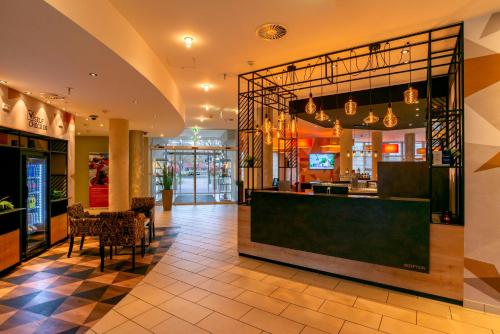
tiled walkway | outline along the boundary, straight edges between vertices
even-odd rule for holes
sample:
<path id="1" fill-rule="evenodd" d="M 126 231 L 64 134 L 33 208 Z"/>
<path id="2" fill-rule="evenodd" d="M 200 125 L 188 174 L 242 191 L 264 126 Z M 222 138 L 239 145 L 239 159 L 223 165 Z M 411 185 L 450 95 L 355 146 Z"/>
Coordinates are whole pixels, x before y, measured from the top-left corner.
<path id="1" fill-rule="evenodd" d="M 175 235 L 175 228 L 162 228 L 157 230 L 157 239 L 147 250 L 145 257 L 138 256 L 135 271 L 131 269 L 131 258 L 129 249 L 120 250 L 118 255 L 114 255 L 112 260 L 106 259 L 104 272 L 99 271 L 100 261 L 97 238 L 88 238 L 82 251 L 75 245 L 71 259 L 67 257 L 68 243 L 62 244 L 25 263 L 7 275 L 0 278 L 0 332 L 20 334 L 29 333 L 84 333 L 100 319 L 134 288 L 142 280 L 144 276 L 165 254 Z M 79 237 L 76 242 L 79 246 Z"/>
<path id="2" fill-rule="evenodd" d="M 91 330 L 96 333 L 207 333 L 234 334 L 256 333 L 313 334 L 330 333 L 353 334 L 372 334 L 379 333 L 402 334 L 408 333 L 423 334 L 440 333 L 483 334 L 500 334 L 500 316 L 477 312 L 457 306 L 295 269 L 254 260 L 238 256 L 236 246 L 236 206 L 177 206 L 171 214 L 158 211 L 157 221 L 164 226 L 177 226 L 179 234 L 165 256 L 143 280 L 99 322 Z"/>

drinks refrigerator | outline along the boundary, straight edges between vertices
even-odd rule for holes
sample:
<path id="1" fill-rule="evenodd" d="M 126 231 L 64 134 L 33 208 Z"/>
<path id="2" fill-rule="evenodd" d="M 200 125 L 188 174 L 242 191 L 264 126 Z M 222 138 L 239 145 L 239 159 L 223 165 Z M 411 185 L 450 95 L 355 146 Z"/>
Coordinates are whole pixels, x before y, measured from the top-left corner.
<path id="1" fill-rule="evenodd" d="M 29 257 L 46 248 L 48 244 L 48 157 L 41 154 L 39 155 L 26 153 L 23 157 L 23 199 L 26 210 L 26 215 L 22 233 L 23 258 Z"/>

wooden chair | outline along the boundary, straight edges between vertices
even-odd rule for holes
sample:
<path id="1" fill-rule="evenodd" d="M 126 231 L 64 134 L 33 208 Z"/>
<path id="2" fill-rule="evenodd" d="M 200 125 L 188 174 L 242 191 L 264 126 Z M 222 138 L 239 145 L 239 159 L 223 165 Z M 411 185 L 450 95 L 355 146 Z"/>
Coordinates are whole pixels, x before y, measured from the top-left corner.
<path id="1" fill-rule="evenodd" d="M 68 256 L 68 259 L 71 255 L 74 243 L 74 237 L 81 237 L 80 246 L 80 250 L 82 250 L 84 242 L 86 236 L 99 236 L 101 228 L 101 221 L 99 216 L 92 215 L 85 211 L 81 203 L 77 203 L 68 207 L 68 211 L 69 237 L 70 241 L 67 258 Z"/>
<path id="2" fill-rule="evenodd" d="M 152 197 L 133 197 L 131 203 L 131 210 L 137 214 L 141 213 L 145 215 L 148 220 L 146 225 L 148 228 L 148 245 L 150 244 L 152 239 L 155 239 L 155 199 Z"/>
<path id="3" fill-rule="evenodd" d="M 132 249 L 132 268 L 135 269 L 136 244 L 141 244 L 141 254 L 144 258 L 145 250 L 145 229 L 144 222 L 146 217 L 142 214 L 137 214 L 133 211 L 124 211 L 122 212 L 103 212 L 99 215 L 102 221 L 102 226 L 99 240 L 101 261 L 100 266 L 102 272 L 104 268 L 105 247 L 110 246 L 110 258 L 112 258 L 112 250 L 113 246 L 121 246 L 125 247 L 130 246 Z"/>

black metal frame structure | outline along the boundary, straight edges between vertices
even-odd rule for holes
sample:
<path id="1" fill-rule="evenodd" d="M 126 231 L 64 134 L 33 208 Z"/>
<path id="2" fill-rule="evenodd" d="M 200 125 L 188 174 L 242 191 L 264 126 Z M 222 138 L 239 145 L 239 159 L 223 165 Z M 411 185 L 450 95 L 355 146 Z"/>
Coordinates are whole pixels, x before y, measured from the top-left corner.
<path id="1" fill-rule="evenodd" d="M 413 75 L 416 81 L 426 81 L 426 98 L 427 150 L 426 158 L 429 164 L 429 193 L 433 188 L 432 176 L 434 168 L 448 168 L 455 188 L 454 204 L 450 204 L 458 221 L 463 223 L 464 141 L 463 111 L 464 107 L 463 78 L 463 22 L 441 27 L 293 61 L 242 74 L 238 78 L 238 182 L 244 180 L 244 189 L 253 190 L 264 188 L 263 171 L 266 162 L 263 157 L 264 145 L 262 123 L 265 113 L 276 119 L 278 112 L 285 112 L 287 116 L 278 139 L 278 160 L 280 181 L 289 180 L 292 185 L 298 180 L 298 158 L 297 137 L 288 132 L 287 125 L 292 115 L 304 112 L 304 110 L 294 110 L 295 100 L 306 98 L 310 92 L 315 92 L 316 99 L 319 99 L 317 92 L 321 88 L 325 95 L 332 95 L 335 85 L 348 84 L 361 84 L 373 79 L 377 87 L 385 86 L 388 74 L 394 79 L 393 84 L 408 82 L 408 75 Z M 433 80 L 444 76 L 448 78 L 448 95 L 446 99 L 432 97 L 432 88 Z M 447 166 L 432 164 L 433 150 L 450 150 L 454 159 Z M 249 161 L 249 157 L 255 157 L 253 162 Z M 359 86 L 353 92 L 361 90 Z"/>

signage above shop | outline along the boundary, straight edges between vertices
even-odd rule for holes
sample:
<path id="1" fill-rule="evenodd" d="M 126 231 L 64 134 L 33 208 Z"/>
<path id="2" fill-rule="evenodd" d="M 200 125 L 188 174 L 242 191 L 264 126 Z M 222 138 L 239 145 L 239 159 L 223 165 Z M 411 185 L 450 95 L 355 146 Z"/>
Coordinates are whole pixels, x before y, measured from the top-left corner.
<path id="1" fill-rule="evenodd" d="M 37 116 L 36 112 L 28 108 L 27 112 L 28 126 L 32 128 L 39 129 L 46 131 L 47 131 L 47 126 L 44 118 Z"/>

